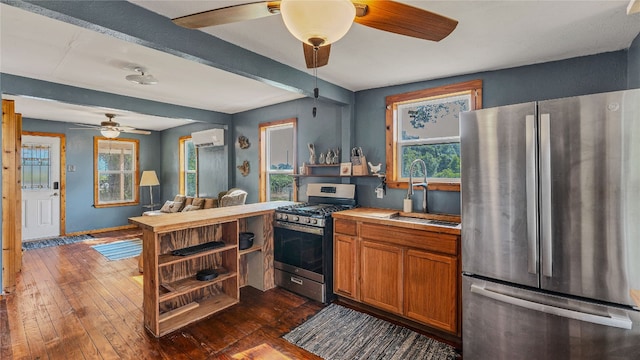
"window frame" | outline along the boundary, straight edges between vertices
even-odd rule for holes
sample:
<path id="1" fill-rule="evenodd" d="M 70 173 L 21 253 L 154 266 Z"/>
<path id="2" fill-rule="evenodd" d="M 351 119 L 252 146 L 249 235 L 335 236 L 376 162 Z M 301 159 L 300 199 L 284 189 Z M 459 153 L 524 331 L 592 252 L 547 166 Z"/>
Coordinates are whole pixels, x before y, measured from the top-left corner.
<path id="1" fill-rule="evenodd" d="M 398 159 L 399 155 L 398 146 L 398 126 L 396 116 L 398 105 L 404 105 L 413 102 L 420 102 L 431 99 L 470 94 L 471 98 L 470 110 L 482 109 L 482 80 L 478 79 L 469 81 L 441 86 L 415 91 L 392 95 L 386 97 L 385 131 L 386 149 L 386 180 L 388 188 L 404 189 L 408 189 L 408 181 L 401 178 L 401 163 Z M 428 190 L 453 191 L 460 191 L 460 179 L 450 179 L 430 178 Z M 445 143 L 452 143 L 448 141 Z"/>
<path id="2" fill-rule="evenodd" d="M 196 169 L 192 171 L 186 169 L 187 160 L 186 158 L 187 154 L 186 151 L 185 146 L 188 141 L 192 141 L 191 135 L 187 135 L 179 138 L 179 193 L 182 194 L 187 195 L 186 188 L 187 190 L 187 183 L 186 178 L 189 173 L 195 173 L 195 195 L 192 196 L 198 196 L 198 150 L 199 149 L 195 148 L 196 163 L 195 164 Z"/>
<path id="3" fill-rule="evenodd" d="M 264 202 L 268 201 L 267 196 L 269 174 L 289 174 L 293 175 L 297 174 L 297 118 L 289 118 L 281 120 L 263 123 L 259 124 L 259 176 L 259 201 Z M 267 143 L 266 138 L 268 129 L 284 126 L 285 125 L 291 125 L 293 129 L 293 149 L 292 159 L 293 169 L 285 171 L 281 170 L 269 171 L 271 170 L 268 165 L 268 160 Z M 297 201 L 297 185 L 292 176 L 293 192 L 293 201 Z"/>
<path id="4" fill-rule="evenodd" d="M 109 138 L 96 136 L 94 139 L 94 208 L 100 208 L 139 205 L 139 140 L 135 139 L 115 138 Z M 135 153 L 134 160 L 134 169 L 131 171 L 133 176 L 133 198 L 131 201 L 127 201 L 104 203 L 99 202 L 99 178 L 100 173 L 98 167 L 98 161 L 100 146 L 100 141 L 124 142 L 133 144 Z"/>

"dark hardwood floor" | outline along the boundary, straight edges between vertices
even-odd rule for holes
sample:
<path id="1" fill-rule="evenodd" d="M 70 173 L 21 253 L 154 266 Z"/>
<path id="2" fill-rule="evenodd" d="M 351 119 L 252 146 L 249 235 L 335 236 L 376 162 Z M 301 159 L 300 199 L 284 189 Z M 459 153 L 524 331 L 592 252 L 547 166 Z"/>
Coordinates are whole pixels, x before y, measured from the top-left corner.
<path id="1" fill-rule="evenodd" d="M 280 337 L 319 311 L 324 305 L 276 288 L 265 292 L 249 287 L 242 288 L 240 304 L 161 338 L 157 339 L 144 330 L 142 316 L 142 275 L 138 273 L 136 258 L 110 262 L 92 249 L 92 245 L 139 236 L 139 231 L 133 230 L 98 234 L 95 239 L 68 245 L 24 251 L 22 273 L 18 276 L 16 293 L 5 296 L 0 302 L 0 359 L 267 359 L 320 359 L 314 355 L 289 343 Z"/>

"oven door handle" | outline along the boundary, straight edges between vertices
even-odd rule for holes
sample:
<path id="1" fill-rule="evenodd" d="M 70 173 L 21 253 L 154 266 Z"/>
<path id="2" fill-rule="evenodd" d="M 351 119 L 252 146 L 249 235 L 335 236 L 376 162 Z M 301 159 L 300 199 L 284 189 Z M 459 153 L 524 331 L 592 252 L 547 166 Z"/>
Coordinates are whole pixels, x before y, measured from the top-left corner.
<path id="1" fill-rule="evenodd" d="M 280 228 L 307 233 L 323 236 L 324 234 L 324 229 L 320 227 L 307 226 L 303 225 L 284 222 L 276 221 L 273 228 Z"/>

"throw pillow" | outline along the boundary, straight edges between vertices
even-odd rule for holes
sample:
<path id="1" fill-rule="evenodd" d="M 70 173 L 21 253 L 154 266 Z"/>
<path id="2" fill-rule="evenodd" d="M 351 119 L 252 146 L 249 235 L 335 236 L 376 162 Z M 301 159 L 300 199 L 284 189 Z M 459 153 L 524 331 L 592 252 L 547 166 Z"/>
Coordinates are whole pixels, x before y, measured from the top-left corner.
<path id="1" fill-rule="evenodd" d="M 201 208 L 203 207 L 205 202 L 205 198 L 194 198 L 192 204 L 193 205 L 198 207 Z"/>
<path id="2" fill-rule="evenodd" d="M 216 207 L 217 199 L 207 198 L 205 198 L 204 209 L 207 209 Z"/>
<path id="3" fill-rule="evenodd" d="M 170 213 L 174 213 L 179 211 L 182 206 L 182 202 L 168 201 L 166 201 L 162 208 L 160 210 L 161 212 Z"/>
<path id="4" fill-rule="evenodd" d="M 181 211 L 181 212 L 185 212 L 199 210 L 201 209 L 201 207 L 192 205 L 186 205 Z"/>
<path id="5" fill-rule="evenodd" d="M 185 204 L 186 200 L 186 196 L 178 194 L 179 195 L 176 195 L 173 201 L 176 203 L 180 203 L 180 208 L 175 211 L 176 212 L 181 211 Z"/>

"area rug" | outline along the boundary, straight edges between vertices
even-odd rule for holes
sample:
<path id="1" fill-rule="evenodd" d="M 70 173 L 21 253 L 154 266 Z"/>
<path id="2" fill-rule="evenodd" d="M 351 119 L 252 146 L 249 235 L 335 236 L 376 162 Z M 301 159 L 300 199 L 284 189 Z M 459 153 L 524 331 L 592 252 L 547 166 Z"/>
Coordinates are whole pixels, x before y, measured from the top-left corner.
<path id="1" fill-rule="evenodd" d="M 23 241 L 22 246 L 23 251 L 54 246 L 69 244 L 95 238 L 91 235 L 87 235 L 67 236 L 58 237 L 39 240 L 31 241 Z"/>
<path id="2" fill-rule="evenodd" d="M 133 239 L 113 242 L 104 244 L 94 245 L 92 247 L 101 254 L 111 261 L 125 259 L 137 256 L 141 253 L 142 249 L 142 239 Z"/>
<path id="3" fill-rule="evenodd" d="M 458 358 L 453 347 L 422 335 L 401 326 L 395 325 L 372 316 L 336 304 L 332 304 L 322 310 L 310 319 L 282 337 L 291 343 L 327 360 L 354 359 L 414 359 L 437 360 L 453 360 Z"/>

